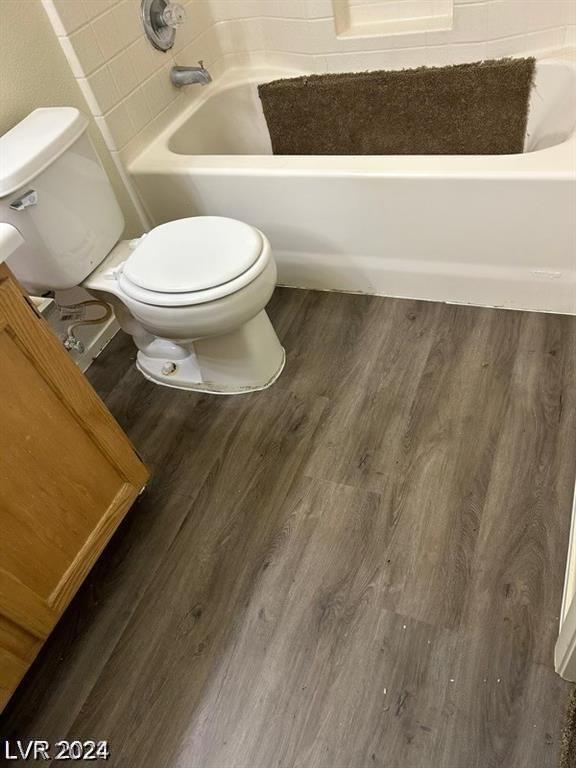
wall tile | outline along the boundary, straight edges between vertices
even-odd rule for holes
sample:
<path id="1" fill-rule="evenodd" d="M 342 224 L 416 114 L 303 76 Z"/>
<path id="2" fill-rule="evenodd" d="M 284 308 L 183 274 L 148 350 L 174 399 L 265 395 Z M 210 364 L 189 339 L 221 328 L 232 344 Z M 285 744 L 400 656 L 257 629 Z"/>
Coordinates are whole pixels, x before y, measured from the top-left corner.
<path id="1" fill-rule="evenodd" d="M 315 22 L 296 22 L 275 18 L 265 18 L 262 23 L 264 38 L 264 45 L 267 50 L 285 52 L 304 53 L 308 52 L 308 47 L 306 42 L 308 25 Z"/>
<path id="2" fill-rule="evenodd" d="M 527 52 L 528 48 L 527 40 L 525 35 L 519 35 L 515 36 L 505 37 L 494 40 L 488 41 L 486 45 L 486 55 L 488 59 L 499 58 L 518 55 L 522 53 Z"/>
<path id="3" fill-rule="evenodd" d="M 426 38 L 428 45 L 454 44 L 472 42 L 483 42 L 487 40 L 488 17 L 488 6 L 484 3 L 468 4 L 454 8 L 453 30 L 438 32 L 428 32 Z"/>
<path id="4" fill-rule="evenodd" d="M 487 42 L 487 56 L 490 58 L 498 58 L 508 56 L 514 56 L 522 54 L 530 54 L 539 51 L 546 51 L 560 48 L 563 46 L 565 38 L 565 28 L 556 28 L 558 29 L 545 30 L 524 35 L 499 39 Z"/>
<path id="5" fill-rule="evenodd" d="M 457 64 L 469 63 L 483 60 L 487 58 L 487 45 L 484 41 L 480 43 L 467 43 L 428 47 L 426 51 L 426 60 L 425 62 L 427 66 L 443 66 Z"/>
<path id="6" fill-rule="evenodd" d="M 121 103 L 115 107 L 105 115 L 105 123 L 111 136 L 116 149 L 120 149 L 131 139 L 134 134 L 134 128 L 125 104 Z"/>
<path id="7" fill-rule="evenodd" d="M 307 0 L 306 5 L 307 17 L 311 19 L 318 18 L 332 18 L 334 12 L 332 2 L 332 0 Z"/>
<path id="8" fill-rule="evenodd" d="M 138 132 L 144 128 L 150 121 L 154 115 L 143 88 L 138 86 L 124 101 L 129 116 L 135 131 Z"/>
<path id="9" fill-rule="evenodd" d="M 129 42 L 125 40 L 123 31 L 119 26 L 115 17 L 114 8 L 112 8 L 92 22 L 92 27 L 105 58 L 108 59 L 120 52 Z"/>
<path id="10" fill-rule="evenodd" d="M 545 51 L 559 49 L 564 45 L 565 37 L 565 27 L 559 27 L 554 29 L 548 29 L 530 33 L 526 37 L 527 48 L 528 52 Z"/>
<path id="11" fill-rule="evenodd" d="M 113 6 L 116 18 L 126 34 L 126 38 L 131 42 L 143 34 L 143 27 L 141 19 L 141 0 L 121 0 Z"/>
<path id="12" fill-rule="evenodd" d="M 128 47 L 127 51 L 133 67 L 138 75 L 140 82 L 144 82 L 155 72 L 163 66 L 172 58 L 171 54 L 162 52 L 154 49 L 145 37 L 141 36 L 138 40 Z"/>
<path id="13" fill-rule="evenodd" d="M 398 70 L 414 68 L 425 65 L 427 50 L 424 46 L 417 48 L 404 48 L 399 50 L 359 52 L 340 54 L 330 54 L 325 56 L 327 67 L 327 71 L 332 72 L 388 70 Z"/>
<path id="14" fill-rule="evenodd" d="M 569 23 L 570 11 L 571 7 L 576 7 L 576 3 L 571 0 L 530 0 L 526 8 L 527 18 L 527 29 L 530 31 L 541 31 L 550 28 L 563 26 Z"/>
<path id="15" fill-rule="evenodd" d="M 90 101 L 90 105 L 92 110 L 95 115 L 102 115 L 109 111 L 112 107 L 120 101 L 121 97 L 113 79 L 112 74 L 107 66 L 104 66 L 88 77 L 85 81 L 92 94 Z"/>
<path id="16" fill-rule="evenodd" d="M 170 81 L 169 74 L 171 65 L 166 65 L 152 76 L 149 80 L 144 83 L 142 88 L 154 117 L 163 111 L 170 103 L 174 99 L 179 95 L 179 89 L 173 86 Z"/>
<path id="17" fill-rule="evenodd" d="M 227 20 L 246 17 L 243 13 L 238 14 L 238 7 L 236 3 L 232 4 L 226 3 L 226 0 L 210 0 L 209 2 L 210 10 L 215 22 L 223 20 Z M 258 16 L 259 12 L 256 9 L 252 15 Z"/>
<path id="18" fill-rule="evenodd" d="M 303 19 L 310 18 L 308 8 L 309 0 L 292 0 L 288 3 L 284 0 L 267 0 L 264 7 L 263 15 L 271 17 L 286 18 L 298 18 Z M 328 14 L 331 15 L 332 11 Z"/>
<path id="19" fill-rule="evenodd" d="M 325 56 L 315 56 L 307 54 L 299 54 L 271 51 L 265 51 L 265 64 L 270 66 L 305 73 L 321 73 L 327 71 Z"/>
<path id="20" fill-rule="evenodd" d="M 210 66 L 211 73 L 219 73 L 220 76 L 229 69 L 236 67 L 243 67 L 258 68 L 271 66 L 268 56 L 265 51 L 252 51 L 248 52 L 238 52 L 224 55 Z M 193 98 L 198 91 L 194 92 L 190 91 L 184 92 L 184 97 Z"/>
<path id="21" fill-rule="evenodd" d="M 108 66 L 121 99 L 125 97 L 133 91 L 138 86 L 141 81 L 138 73 L 133 63 L 130 49 L 126 49 L 119 54 L 113 59 L 109 61 Z"/>
<path id="22" fill-rule="evenodd" d="M 173 49 L 170 53 L 175 54 L 181 50 L 207 30 L 212 27 L 215 22 L 210 3 L 205 1 L 199 2 L 193 0 L 184 5 L 186 15 L 186 19 L 183 25 L 178 28 Z"/>
<path id="23" fill-rule="evenodd" d="M 492 40 L 500 38 L 519 35 L 528 31 L 528 21 L 527 4 L 529 0 L 523 8 L 519 8 L 519 0 L 491 0 L 487 7 L 488 12 L 487 17 L 487 39 Z"/>
<path id="24" fill-rule="evenodd" d="M 324 56 L 326 67 L 326 71 L 334 73 L 350 71 L 354 71 L 358 72 L 376 70 L 391 70 L 397 68 L 397 63 L 394 51 L 370 51 L 368 52 L 361 52 L 329 54 Z"/>
<path id="25" fill-rule="evenodd" d="M 107 60 L 114 56 L 137 39 L 142 34 L 142 30 L 139 17 L 138 6 L 130 0 L 123 0 L 98 17 L 91 22 L 97 41 L 104 56 Z"/>
<path id="26" fill-rule="evenodd" d="M 246 18 L 256 18 L 266 15 L 266 10 L 267 0 L 210 0 L 209 5 L 215 22 Z"/>
<path id="27" fill-rule="evenodd" d="M 44 4 L 45 9 L 51 21 L 56 34 L 60 36 L 65 36 L 70 34 L 88 21 L 88 14 L 84 5 L 80 0 L 47 0 Z"/>
<path id="28" fill-rule="evenodd" d="M 426 61 L 426 47 L 420 47 L 418 48 L 407 48 L 397 49 L 393 51 L 393 62 L 392 67 L 395 69 L 409 69 L 424 66 Z"/>
<path id="29" fill-rule="evenodd" d="M 403 20 L 409 20 L 413 21 L 435 15 L 449 15 L 452 11 L 452 4 L 450 0 L 378 0 L 372 2 L 349 0 L 348 11 L 352 25 L 357 24 L 377 24 L 381 22 L 393 22 Z"/>
<path id="30" fill-rule="evenodd" d="M 89 75 L 99 67 L 103 65 L 106 61 L 98 43 L 91 25 L 86 25 L 66 38 L 61 39 L 63 45 L 67 44 L 75 56 L 78 71 L 73 72 L 78 77 Z"/>
<path id="31" fill-rule="evenodd" d="M 87 17 L 91 20 L 95 18 L 116 4 L 119 0 L 81 0 L 83 3 L 86 11 Z"/>
<path id="32" fill-rule="evenodd" d="M 312 18 L 318 16 L 332 16 L 332 5 L 331 0 L 211 0 L 210 5 L 214 20 L 219 21 L 265 17 L 288 18 Z M 309 6 L 313 12 L 313 16 L 310 16 Z"/>
<path id="33" fill-rule="evenodd" d="M 199 60 L 203 60 L 206 67 L 221 58 L 223 52 L 216 25 L 206 31 L 183 49 L 177 53 L 174 58 L 176 64 L 182 66 L 194 66 Z M 242 48 L 235 52 L 243 53 Z"/>
<path id="34" fill-rule="evenodd" d="M 258 18 L 250 19 L 235 20 L 226 22 L 221 22 L 216 25 L 216 32 L 221 50 L 224 54 L 231 53 L 243 50 L 262 50 L 265 46 L 265 39 L 263 27 L 263 20 Z"/>

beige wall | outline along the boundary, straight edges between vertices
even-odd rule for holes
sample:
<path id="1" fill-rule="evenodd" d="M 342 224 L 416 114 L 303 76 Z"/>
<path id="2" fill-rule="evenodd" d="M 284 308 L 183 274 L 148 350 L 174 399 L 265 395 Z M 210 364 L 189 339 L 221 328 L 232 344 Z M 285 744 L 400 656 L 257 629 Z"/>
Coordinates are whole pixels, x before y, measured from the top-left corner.
<path id="1" fill-rule="evenodd" d="M 0 135 L 6 132 L 35 108 L 45 106 L 75 106 L 91 118 L 90 134 L 113 185 L 126 219 L 126 237 L 137 236 L 142 230 L 139 218 L 88 107 L 68 64 L 40 0 L 0 0 Z"/>

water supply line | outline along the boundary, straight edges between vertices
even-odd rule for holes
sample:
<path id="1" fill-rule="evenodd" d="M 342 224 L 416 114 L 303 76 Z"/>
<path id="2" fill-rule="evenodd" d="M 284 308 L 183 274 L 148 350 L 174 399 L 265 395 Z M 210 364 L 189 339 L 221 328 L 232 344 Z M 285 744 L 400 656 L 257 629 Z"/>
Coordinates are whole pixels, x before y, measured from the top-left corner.
<path id="1" fill-rule="evenodd" d="M 66 349 L 83 353 L 85 348 L 83 342 L 79 340 L 75 334 L 77 328 L 83 326 L 99 324 L 108 320 L 112 315 L 112 308 L 106 302 L 96 299 L 83 301 L 72 305 L 59 305 L 62 320 L 72 319 L 76 320 L 67 327 L 66 334 L 63 340 L 63 344 Z M 100 317 L 89 319 L 85 319 L 86 309 L 90 306 L 98 306 L 104 310 L 104 314 Z"/>

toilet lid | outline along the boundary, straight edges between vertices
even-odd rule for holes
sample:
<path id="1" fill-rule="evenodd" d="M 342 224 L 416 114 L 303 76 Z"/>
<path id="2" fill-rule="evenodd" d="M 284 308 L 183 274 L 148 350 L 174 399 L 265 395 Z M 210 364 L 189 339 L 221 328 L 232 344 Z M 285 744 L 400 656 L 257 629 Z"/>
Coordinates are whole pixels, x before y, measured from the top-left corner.
<path id="1" fill-rule="evenodd" d="M 245 223 L 229 218 L 215 217 L 196 217 L 177 220 L 159 226 L 150 231 L 141 241 L 125 263 L 122 273 L 131 283 L 143 289 L 160 293 L 188 293 L 216 287 L 233 280 L 244 273 L 258 260 L 263 248 L 262 238 L 257 230 Z"/>

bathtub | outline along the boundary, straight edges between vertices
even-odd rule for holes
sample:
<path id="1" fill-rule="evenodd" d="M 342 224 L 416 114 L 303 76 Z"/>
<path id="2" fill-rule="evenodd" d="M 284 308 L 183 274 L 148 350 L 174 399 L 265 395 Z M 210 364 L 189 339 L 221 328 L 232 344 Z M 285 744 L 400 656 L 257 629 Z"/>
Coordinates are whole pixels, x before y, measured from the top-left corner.
<path id="1" fill-rule="evenodd" d="M 129 163 L 129 171 L 154 225 L 180 217 L 209 214 L 239 218 L 264 230 L 272 243 L 282 285 L 510 308 L 576 314 L 576 61 L 543 59 L 538 62 L 524 154 L 497 156 L 274 156 L 255 85 L 268 80 L 302 73 L 282 70 L 233 70 L 197 94 L 186 110 Z"/>

